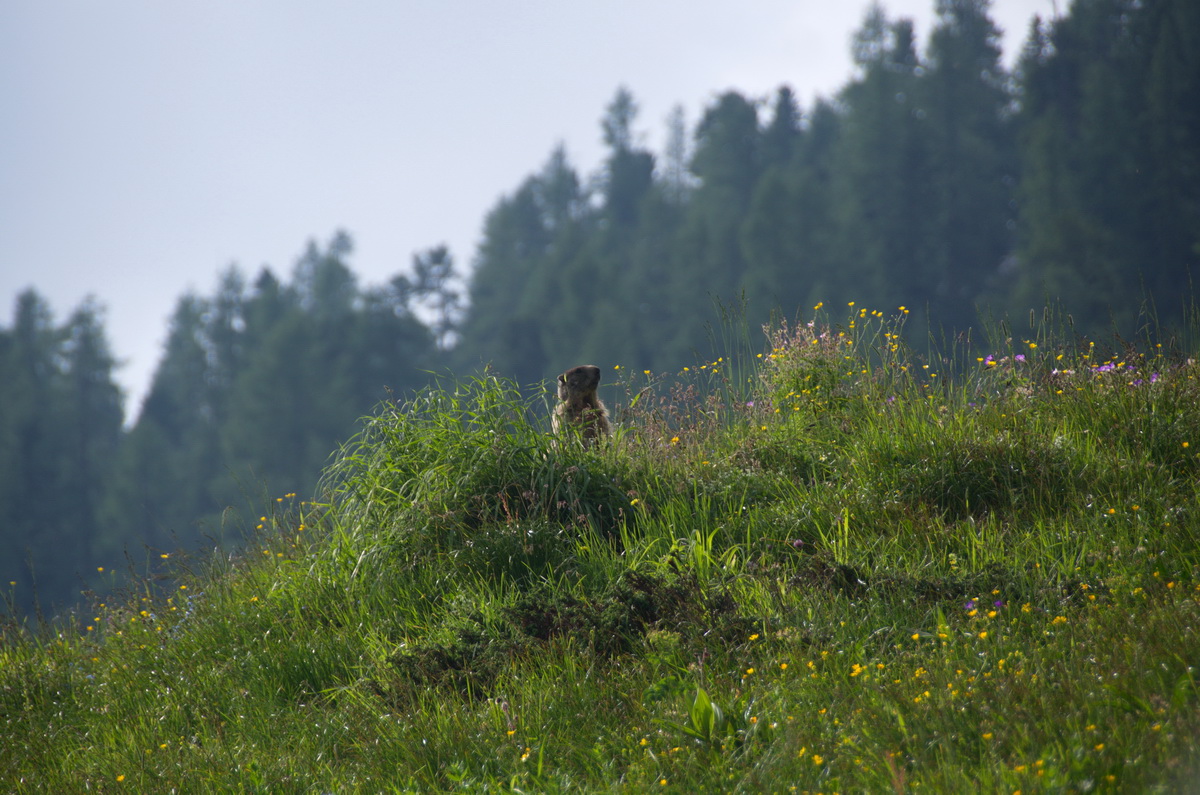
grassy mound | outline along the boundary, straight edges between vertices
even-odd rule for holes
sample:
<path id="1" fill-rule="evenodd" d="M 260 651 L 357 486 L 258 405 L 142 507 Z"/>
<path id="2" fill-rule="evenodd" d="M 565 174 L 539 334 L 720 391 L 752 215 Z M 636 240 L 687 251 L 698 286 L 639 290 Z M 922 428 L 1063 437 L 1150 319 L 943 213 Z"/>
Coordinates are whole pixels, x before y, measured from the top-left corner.
<path id="1" fill-rule="evenodd" d="M 859 310 L 842 324 L 776 329 L 761 355 L 691 366 L 675 380 L 623 373 L 617 438 L 601 450 L 550 442 L 545 402 L 490 376 L 428 391 L 407 404 L 381 407 L 327 474 L 321 503 L 279 498 L 263 516 L 257 542 L 237 556 L 174 567 L 170 594 L 146 588 L 55 627 L 4 626 L 0 654 L 0 774 L 6 791 L 663 791 L 1177 791 L 1199 773 L 1194 739 L 1200 726 L 1200 545 L 1200 367 L 1168 344 L 1100 348 L 1074 339 L 1007 339 L 995 350 L 918 359 L 899 340 L 903 317 Z"/>

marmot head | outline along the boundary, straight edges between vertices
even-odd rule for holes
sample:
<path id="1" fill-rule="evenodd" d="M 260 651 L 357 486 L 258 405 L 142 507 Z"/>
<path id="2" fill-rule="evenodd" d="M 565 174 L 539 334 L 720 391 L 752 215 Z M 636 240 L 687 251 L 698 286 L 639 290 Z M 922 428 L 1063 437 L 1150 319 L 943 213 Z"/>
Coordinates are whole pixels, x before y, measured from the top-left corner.
<path id="1" fill-rule="evenodd" d="M 600 382 L 600 369 L 593 365 L 580 365 L 572 368 L 558 376 L 558 395 L 561 400 L 566 401 L 573 395 L 585 395 L 595 392 Z"/>

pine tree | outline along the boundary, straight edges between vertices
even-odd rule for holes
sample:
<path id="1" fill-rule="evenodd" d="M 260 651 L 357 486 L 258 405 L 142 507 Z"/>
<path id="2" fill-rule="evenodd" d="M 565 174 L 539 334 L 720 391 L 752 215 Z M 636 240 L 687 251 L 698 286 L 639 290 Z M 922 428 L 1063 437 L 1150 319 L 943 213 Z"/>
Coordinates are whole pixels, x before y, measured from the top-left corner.
<path id="1" fill-rule="evenodd" d="M 608 107 L 601 124 L 605 143 L 609 148 L 604 175 L 604 206 L 606 218 L 616 227 L 629 227 L 636 222 L 640 208 L 640 202 L 652 184 L 654 161 L 652 153 L 636 148 L 633 126 L 638 112 L 638 106 L 631 93 L 622 86 Z"/>
<path id="2" fill-rule="evenodd" d="M 22 609 L 32 609 L 34 589 L 42 606 L 50 610 L 75 603 L 94 559 L 101 526 L 97 519 L 97 509 L 120 434 L 123 418 L 120 392 L 113 380 L 114 362 L 103 330 L 102 309 L 91 299 L 84 300 L 62 327 L 56 327 L 48 304 L 32 289 L 18 296 L 13 329 L 0 332 L 0 556 L 8 581 L 18 582 L 17 597 Z"/>
<path id="3" fill-rule="evenodd" d="M 1142 298 L 1155 299 L 1162 324 L 1183 319 L 1182 298 L 1200 261 L 1200 155 L 1200 59 L 1195 52 L 1197 11 L 1193 3 L 1171 0 L 1143 3 L 1132 0 L 1088 0 L 1074 4 L 1069 14 L 1050 25 L 1035 25 L 1021 61 L 1021 151 L 1024 164 L 1021 183 L 1018 307 L 1036 304 L 1048 297 L 1062 299 L 1082 327 L 1095 331 L 1114 320 L 1123 331 L 1130 332 Z"/>
<path id="4" fill-rule="evenodd" d="M 855 286 L 855 294 L 847 297 L 874 305 L 898 304 L 920 305 L 931 298 L 939 275 L 931 266 L 934 206 L 931 174 L 930 134 L 918 93 L 919 67 L 910 20 L 889 21 L 878 4 L 872 6 L 854 40 L 853 53 L 862 76 L 842 90 L 841 99 L 845 115 L 835 163 L 839 218 L 846 274 Z"/>
<path id="5" fill-rule="evenodd" d="M 975 321 L 974 304 L 991 301 L 984 288 L 997 278 L 1002 264 L 1012 247 L 1010 198 L 1016 172 L 1008 77 L 1000 60 L 999 32 L 988 15 L 989 0 L 938 0 L 936 6 L 938 20 L 927 49 L 927 71 L 921 82 L 921 103 L 927 115 L 930 150 L 929 169 L 934 205 L 928 258 L 933 270 L 929 293 L 934 316 L 947 326 L 962 328 Z"/>
<path id="6" fill-rule="evenodd" d="M 170 322 L 165 349 L 134 427 L 129 432 L 116 455 L 115 471 L 100 512 L 105 526 L 125 528 L 117 538 L 110 534 L 106 544 L 113 555 L 146 544 L 166 550 L 195 542 L 202 519 L 213 512 L 208 486 L 221 467 L 217 418 L 221 398 L 214 389 L 219 382 L 214 376 L 205 317 L 209 317 L 209 301 L 189 293 L 178 301 Z"/>
<path id="7" fill-rule="evenodd" d="M 706 327 L 711 324 L 715 302 L 731 303 L 737 299 L 744 285 L 747 268 L 742 249 L 741 228 L 761 172 L 761 136 L 755 105 L 737 92 L 726 92 L 706 111 L 697 128 L 692 170 L 698 181 L 682 222 L 673 273 L 672 295 L 684 310 L 668 344 L 675 351 L 707 352 Z"/>
<path id="8" fill-rule="evenodd" d="M 667 117 L 667 128 L 661 179 L 665 196 L 674 206 L 681 206 L 687 201 L 693 183 L 689 170 L 689 158 L 688 135 L 685 110 L 682 106 L 676 105 Z"/>
<path id="9" fill-rule="evenodd" d="M 59 521 L 72 541 L 86 540 L 79 546 L 90 553 L 102 536 L 111 530 L 98 524 L 99 508 L 109 482 L 109 468 L 116 454 L 122 435 L 123 412 L 121 391 L 114 382 L 115 362 L 104 331 L 101 307 L 89 299 L 74 311 L 66 324 L 63 344 L 64 350 L 65 379 L 60 422 L 67 446 L 60 467 Z"/>
<path id="10" fill-rule="evenodd" d="M 35 583 L 45 599 L 61 594 L 65 580 L 80 563 L 57 521 L 55 505 L 58 490 L 61 438 L 54 414 L 59 340 L 48 305 L 36 291 L 26 290 L 17 297 L 12 328 L 6 333 L 3 377 L 0 382 L 0 418 L 3 422 L 0 452 L 0 532 L 4 539 L 4 576 L 20 585 L 20 594 L 31 594 Z"/>
<path id="11" fill-rule="evenodd" d="M 1063 27 L 1055 34 L 1066 47 L 1061 58 L 1053 55 L 1056 49 L 1045 26 L 1035 18 L 1018 67 L 1021 87 L 1020 134 L 1022 173 L 1017 193 L 1019 200 L 1019 273 L 1014 288 L 1014 307 L 1018 312 L 1061 299 L 1083 326 L 1107 315 L 1111 297 L 1123 291 L 1119 263 L 1112 256 L 1116 248 L 1110 231 L 1096 219 L 1086 199 L 1082 175 L 1086 161 L 1079 143 L 1081 98 L 1076 47 L 1069 43 L 1074 37 L 1073 27 Z"/>
<path id="12" fill-rule="evenodd" d="M 457 327 L 461 306 L 460 295 L 455 287 L 458 277 L 451 254 L 444 244 L 413 256 L 413 280 L 406 290 L 415 300 L 426 305 L 433 314 L 432 330 L 438 349 L 445 350 L 449 345 L 450 336 Z"/>
<path id="13" fill-rule="evenodd" d="M 547 362 L 538 312 L 559 300 L 556 284 L 545 278 L 541 265 L 553 239 L 561 241 L 570 232 L 548 228 L 539 199 L 540 187 L 536 178 L 530 176 L 512 196 L 502 198 L 485 218 L 482 241 L 477 253 L 468 289 L 470 311 L 464 321 L 455 359 L 458 369 L 472 369 L 486 364 L 524 383 L 540 379 Z"/>

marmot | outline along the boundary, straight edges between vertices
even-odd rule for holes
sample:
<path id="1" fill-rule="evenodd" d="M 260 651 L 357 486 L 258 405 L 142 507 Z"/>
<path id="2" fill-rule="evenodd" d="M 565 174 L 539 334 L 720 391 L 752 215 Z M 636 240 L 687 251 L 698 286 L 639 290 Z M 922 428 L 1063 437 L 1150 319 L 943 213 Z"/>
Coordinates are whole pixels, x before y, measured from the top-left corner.
<path id="1" fill-rule="evenodd" d="M 585 445 L 589 446 L 597 440 L 611 436 L 611 427 L 606 408 L 596 393 L 600 380 L 600 369 L 593 365 L 582 365 L 571 368 L 557 378 L 557 394 L 562 402 L 556 406 L 552 419 L 553 430 L 557 434 L 566 426 L 571 426 L 579 432 Z"/>

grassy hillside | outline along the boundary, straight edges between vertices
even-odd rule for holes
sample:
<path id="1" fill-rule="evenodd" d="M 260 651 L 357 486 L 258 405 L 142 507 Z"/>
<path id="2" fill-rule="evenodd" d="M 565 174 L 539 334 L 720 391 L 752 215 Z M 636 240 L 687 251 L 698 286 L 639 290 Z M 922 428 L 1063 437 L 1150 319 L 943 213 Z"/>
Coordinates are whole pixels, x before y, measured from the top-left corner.
<path id="1" fill-rule="evenodd" d="M 618 437 L 601 451 L 550 442 L 545 397 L 523 398 L 512 385 L 487 377 L 429 391 L 410 404 L 381 409 L 328 473 L 323 505 L 282 496 L 264 510 L 256 542 L 240 556 L 174 567 L 170 594 L 148 590 L 100 605 L 74 627 L 33 631 L 6 626 L 0 650 L 0 789 L 24 792 L 778 791 L 849 792 L 1180 791 L 1199 774 L 1200 666 L 1200 367 L 1168 340 L 1112 349 L 1038 328 L 975 352 L 964 345 L 931 361 L 912 355 L 899 340 L 903 316 L 853 309 L 847 321 L 777 330 L 764 351 L 683 369 L 676 379 L 616 368 Z"/>

